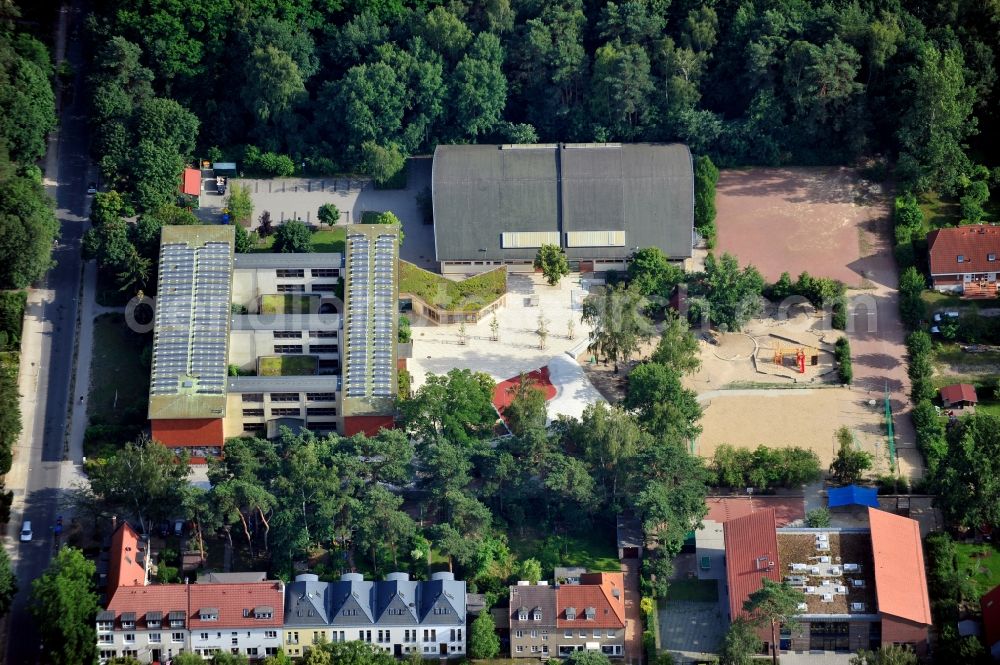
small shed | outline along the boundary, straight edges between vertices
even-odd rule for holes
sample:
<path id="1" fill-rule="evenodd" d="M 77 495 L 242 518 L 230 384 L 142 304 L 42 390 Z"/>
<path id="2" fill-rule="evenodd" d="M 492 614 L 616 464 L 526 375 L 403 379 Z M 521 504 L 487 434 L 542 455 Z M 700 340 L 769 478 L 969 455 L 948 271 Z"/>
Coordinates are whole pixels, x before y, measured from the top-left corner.
<path id="1" fill-rule="evenodd" d="M 201 175 L 199 169 L 189 168 L 184 168 L 183 181 L 181 190 L 183 194 L 195 197 L 199 197 L 201 193 Z"/>
<path id="2" fill-rule="evenodd" d="M 870 487 L 863 487 L 855 485 L 850 485 L 843 487 L 830 489 L 828 493 L 828 506 L 830 508 L 854 505 L 860 505 L 878 508 L 877 489 Z"/>
<path id="3" fill-rule="evenodd" d="M 940 394 L 944 408 L 962 408 L 975 405 L 978 401 L 976 391 L 974 385 L 961 383 L 947 386 L 940 389 Z"/>
<path id="4" fill-rule="evenodd" d="M 622 515 L 618 515 L 617 520 L 617 546 L 619 559 L 637 559 L 641 558 L 644 541 L 642 526 L 639 520 L 635 518 Z"/>

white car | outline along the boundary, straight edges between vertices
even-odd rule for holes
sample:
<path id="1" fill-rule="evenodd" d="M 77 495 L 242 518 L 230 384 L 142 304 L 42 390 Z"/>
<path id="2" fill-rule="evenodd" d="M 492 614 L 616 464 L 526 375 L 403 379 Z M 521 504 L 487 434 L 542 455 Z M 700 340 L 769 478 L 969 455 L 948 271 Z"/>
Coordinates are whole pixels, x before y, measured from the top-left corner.
<path id="1" fill-rule="evenodd" d="M 32 529 L 32 525 L 30 519 L 23 522 L 22 528 L 20 532 L 20 542 L 31 542 L 33 534 Z"/>

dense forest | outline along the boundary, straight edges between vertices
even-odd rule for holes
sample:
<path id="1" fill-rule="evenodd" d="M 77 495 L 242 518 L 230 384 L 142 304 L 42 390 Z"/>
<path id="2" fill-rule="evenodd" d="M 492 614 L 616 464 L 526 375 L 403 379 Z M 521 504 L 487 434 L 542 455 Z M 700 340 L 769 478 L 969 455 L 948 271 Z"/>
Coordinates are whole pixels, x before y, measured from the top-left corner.
<path id="1" fill-rule="evenodd" d="M 996 72 L 1000 3 L 965 0 L 830 0 L 635 0 L 620 2 L 589 0 L 283 0 L 276 2 L 257 0 L 103 0 L 90 18 L 88 34 L 93 43 L 94 149 L 106 177 L 119 182 L 145 207 L 163 202 L 163 178 L 194 154 L 241 159 L 264 173 L 374 171 L 409 154 L 428 153 L 440 142 L 683 141 L 720 164 L 854 163 L 880 156 L 913 188 L 959 194 L 972 162 L 984 162 L 997 110 Z"/>

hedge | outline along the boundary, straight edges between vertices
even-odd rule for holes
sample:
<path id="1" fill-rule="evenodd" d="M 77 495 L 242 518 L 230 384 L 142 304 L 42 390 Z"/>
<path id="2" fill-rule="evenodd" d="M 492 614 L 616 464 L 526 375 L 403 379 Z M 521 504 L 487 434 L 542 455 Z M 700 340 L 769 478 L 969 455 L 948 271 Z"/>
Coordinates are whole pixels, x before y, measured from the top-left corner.
<path id="1" fill-rule="evenodd" d="M 840 337 L 835 344 L 835 359 L 837 363 L 839 377 L 843 384 L 850 384 L 853 380 L 853 370 L 852 366 L 850 345 L 847 337 Z"/>

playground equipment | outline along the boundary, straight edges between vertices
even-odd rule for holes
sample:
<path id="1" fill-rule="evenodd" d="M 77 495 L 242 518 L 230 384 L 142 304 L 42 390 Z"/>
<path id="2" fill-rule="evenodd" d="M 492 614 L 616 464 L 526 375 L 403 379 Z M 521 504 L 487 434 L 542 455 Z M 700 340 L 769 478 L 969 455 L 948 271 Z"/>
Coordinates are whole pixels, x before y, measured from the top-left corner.
<path id="1" fill-rule="evenodd" d="M 777 365 L 784 366 L 786 357 L 794 357 L 796 365 L 800 374 L 805 374 L 805 362 L 806 356 L 804 348 L 790 349 L 785 350 L 780 345 L 775 348 L 773 362 Z M 811 357 L 811 365 L 818 365 L 818 355 L 814 353 Z"/>

